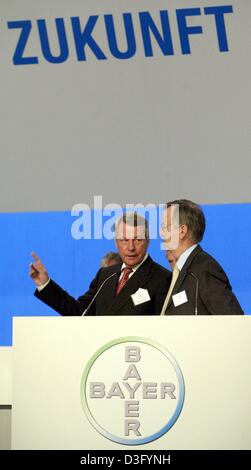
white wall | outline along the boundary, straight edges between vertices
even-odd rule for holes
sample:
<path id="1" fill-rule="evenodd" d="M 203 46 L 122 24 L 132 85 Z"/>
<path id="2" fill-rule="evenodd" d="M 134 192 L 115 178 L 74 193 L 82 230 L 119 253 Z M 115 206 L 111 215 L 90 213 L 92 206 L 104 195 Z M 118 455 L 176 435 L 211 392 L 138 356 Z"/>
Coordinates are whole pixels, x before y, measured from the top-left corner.
<path id="1" fill-rule="evenodd" d="M 0 69 L 1 77 L 1 131 L 0 148 L 3 164 L 0 173 L 1 200 L 0 211 L 17 211 L 68 210 L 77 202 L 93 204 L 93 196 L 101 194 L 105 204 L 114 202 L 124 205 L 128 203 L 157 203 L 179 197 L 194 199 L 202 204 L 244 202 L 250 201 L 250 55 L 251 51 L 250 28 L 251 1 L 247 0 L 172 0 L 104 1 L 100 2 L 76 0 L 68 1 L 6 0 L 2 2 L 0 35 L 1 53 Z M 161 32 L 160 10 L 168 10 L 174 55 L 164 55 L 152 34 L 153 57 L 145 56 L 138 12 L 148 11 Z M 107 60 L 98 60 L 90 48 L 86 47 L 86 61 L 77 60 L 70 17 L 79 17 L 83 29 L 91 15 L 100 15 L 91 35 L 106 55 Z M 70 55 L 63 63 L 54 64 L 43 58 L 36 19 L 44 19 L 47 25 L 52 54 L 59 55 L 55 18 L 63 18 Z M 131 13 L 137 48 L 133 57 L 122 60 L 114 57 L 109 48 L 104 19 L 105 14 L 112 14 L 119 50 L 126 51 L 127 45 L 122 18 L 124 12 Z M 200 8 L 200 15 L 186 18 L 188 26 L 202 26 L 203 34 L 189 35 L 191 54 L 182 54 L 176 15 L 176 8 Z M 38 64 L 14 65 L 12 61 L 22 29 L 8 27 L 8 23 L 20 20 L 31 21 L 32 26 L 23 57 L 37 57 Z M 204 6 L 233 6 L 233 12 L 223 15 L 229 51 L 222 52 L 219 48 L 215 17 L 204 13 Z"/>

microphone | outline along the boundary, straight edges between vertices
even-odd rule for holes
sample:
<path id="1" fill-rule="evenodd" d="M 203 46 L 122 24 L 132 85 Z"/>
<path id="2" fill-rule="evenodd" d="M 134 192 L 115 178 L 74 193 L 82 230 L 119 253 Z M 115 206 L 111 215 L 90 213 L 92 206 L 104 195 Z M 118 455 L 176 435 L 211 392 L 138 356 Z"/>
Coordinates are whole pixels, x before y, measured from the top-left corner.
<path id="1" fill-rule="evenodd" d="M 120 270 L 119 272 L 116 272 L 106 278 L 101 285 L 94 296 L 91 301 L 87 307 L 83 312 L 81 316 L 87 315 L 86 314 L 95 300 L 101 290 L 107 281 L 116 275 L 120 274 Z"/>
<path id="2" fill-rule="evenodd" d="M 195 302 L 195 314 L 197 317 L 198 313 L 198 295 L 199 285 L 199 281 L 198 277 L 193 273 L 194 272 L 188 271 L 189 276 L 190 275 L 195 279 L 196 283 L 196 287 Z"/>

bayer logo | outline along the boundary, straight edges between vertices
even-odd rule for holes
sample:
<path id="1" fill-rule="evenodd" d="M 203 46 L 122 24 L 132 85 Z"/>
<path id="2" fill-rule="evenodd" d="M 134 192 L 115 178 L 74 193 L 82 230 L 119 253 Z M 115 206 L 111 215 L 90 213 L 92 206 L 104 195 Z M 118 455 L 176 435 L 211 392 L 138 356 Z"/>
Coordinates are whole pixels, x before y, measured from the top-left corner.
<path id="1" fill-rule="evenodd" d="M 182 373 L 176 359 L 161 345 L 149 339 L 138 337 L 127 337 L 117 339 L 106 344 L 93 355 L 84 370 L 81 382 L 81 402 L 87 418 L 97 431 L 107 438 L 120 444 L 131 445 L 138 445 L 145 444 L 159 438 L 171 428 L 177 420 L 182 410 L 184 399 L 184 381 Z"/>

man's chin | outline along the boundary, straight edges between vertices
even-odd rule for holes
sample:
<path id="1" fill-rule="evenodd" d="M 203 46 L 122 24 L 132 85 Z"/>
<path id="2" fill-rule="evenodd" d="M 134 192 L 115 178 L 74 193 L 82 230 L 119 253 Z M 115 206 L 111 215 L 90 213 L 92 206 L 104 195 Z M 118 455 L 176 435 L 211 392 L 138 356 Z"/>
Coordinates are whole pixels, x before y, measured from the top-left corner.
<path id="1" fill-rule="evenodd" d="M 135 266 L 140 263 L 140 262 L 137 257 L 126 257 L 125 262 L 125 264 L 131 267 Z"/>

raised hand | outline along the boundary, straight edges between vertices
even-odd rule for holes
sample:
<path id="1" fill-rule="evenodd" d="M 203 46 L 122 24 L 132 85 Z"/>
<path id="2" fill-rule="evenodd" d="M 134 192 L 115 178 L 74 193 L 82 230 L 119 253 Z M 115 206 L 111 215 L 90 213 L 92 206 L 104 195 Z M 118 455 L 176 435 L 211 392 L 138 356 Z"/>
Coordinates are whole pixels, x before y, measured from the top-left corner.
<path id="1" fill-rule="evenodd" d="M 49 276 L 47 271 L 40 259 L 36 254 L 37 253 L 32 252 L 31 254 L 34 259 L 34 263 L 30 263 L 29 270 L 29 274 L 30 276 L 33 280 L 36 285 L 36 286 L 40 286 L 44 284 L 49 280 Z"/>

